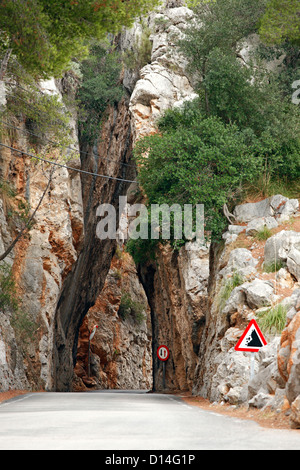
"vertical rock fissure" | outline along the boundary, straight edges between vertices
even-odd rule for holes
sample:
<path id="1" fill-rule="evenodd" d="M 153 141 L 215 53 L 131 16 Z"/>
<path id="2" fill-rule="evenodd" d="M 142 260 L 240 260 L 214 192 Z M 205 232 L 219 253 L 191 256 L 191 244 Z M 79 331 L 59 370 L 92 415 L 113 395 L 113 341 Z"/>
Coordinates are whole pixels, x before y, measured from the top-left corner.
<path id="1" fill-rule="evenodd" d="M 96 178 L 93 176 L 88 176 L 82 180 L 84 210 L 85 214 L 85 235 L 83 248 L 76 263 L 66 279 L 61 292 L 55 316 L 53 358 L 52 356 L 53 378 L 52 383 L 49 388 L 56 391 L 70 391 L 72 387 L 73 371 L 76 360 L 77 344 L 80 325 L 91 306 L 93 306 L 97 297 L 103 288 L 116 247 L 116 240 L 98 240 L 96 233 L 97 222 L 96 213 L 97 207 L 102 203 L 111 203 L 115 208 L 118 215 L 118 197 L 125 194 L 130 184 L 110 179 Z M 135 168 L 121 165 L 130 161 L 132 153 L 131 123 L 126 101 L 124 98 L 121 103 L 112 108 L 108 114 L 108 118 L 103 127 L 96 154 L 90 150 L 82 161 L 82 169 L 93 172 L 95 168 L 95 156 L 97 160 L 97 166 L 102 174 L 114 177 L 131 179 L 135 177 Z"/>
<path id="2" fill-rule="evenodd" d="M 156 319 L 154 301 L 154 284 L 155 268 L 151 263 L 147 267 L 143 267 L 139 266 L 137 271 L 138 273 L 139 279 L 143 287 L 148 300 L 148 303 L 150 307 L 151 320 L 152 336 L 152 369 L 153 387 L 153 391 L 156 391 L 156 374 L 158 366 L 158 360 L 156 354 L 157 349 L 158 345 L 157 334 L 157 329 L 158 327 Z"/>

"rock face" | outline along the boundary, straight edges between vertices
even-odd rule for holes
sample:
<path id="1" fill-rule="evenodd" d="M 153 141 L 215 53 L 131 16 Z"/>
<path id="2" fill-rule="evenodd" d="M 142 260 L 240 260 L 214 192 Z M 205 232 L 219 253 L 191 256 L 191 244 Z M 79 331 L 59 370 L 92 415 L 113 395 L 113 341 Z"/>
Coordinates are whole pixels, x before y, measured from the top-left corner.
<path id="1" fill-rule="evenodd" d="M 130 255 L 124 252 L 118 251 L 118 255 L 114 256 L 104 287 L 95 304 L 89 311 L 81 326 L 78 347 L 74 389 L 80 390 L 88 388 L 105 389 L 152 390 L 152 333 L 150 311 L 144 290 L 138 279 L 135 265 Z M 90 378 L 88 374 L 88 343 L 89 333 L 95 324 L 99 327 L 91 345 L 91 355 Z M 125 306 L 132 306 L 133 311 L 124 312 Z"/>
<path id="2" fill-rule="evenodd" d="M 189 242 L 176 253 L 166 246 L 159 247 L 156 260 L 136 268 L 130 256 L 124 252 L 122 240 L 98 240 L 96 210 L 101 203 L 111 203 L 118 210 L 118 196 L 127 194 L 134 204 L 136 186 L 118 179 L 136 180 L 136 169 L 131 159 L 135 142 L 140 138 L 157 132 L 157 120 L 164 111 L 196 97 L 184 61 L 175 50 L 175 40 L 192 20 L 192 12 L 179 1 L 172 0 L 146 20 L 152 49 L 148 62 L 138 71 L 124 71 L 123 82 L 130 96 L 109 109 L 98 143 L 92 148 L 81 149 L 81 161 L 72 162 L 72 166 L 111 177 L 80 176 L 73 170 L 57 169 L 29 236 L 16 245 L 6 261 L 11 266 L 26 319 L 37 326 L 35 338 L 28 346 L 22 341 L 24 330 L 20 321 L 16 323 L 11 309 L 7 308 L 0 314 L 0 388 L 46 389 L 56 391 L 84 390 L 102 388 L 163 390 L 163 367 L 156 354 L 159 344 L 166 344 L 170 350 L 170 358 L 166 365 L 166 389 L 171 390 L 189 390 L 210 400 L 235 404 L 247 403 L 258 408 L 270 407 L 276 411 L 289 406 L 292 426 L 300 428 L 300 249 L 299 200 L 277 195 L 260 201 L 239 205 L 233 212 L 235 219 L 223 236 L 224 244 L 205 246 Z M 9 150 L 1 148 L 1 178 L 13 182 L 17 195 L 11 198 L 2 188 L 0 200 L 0 253 L 7 248 L 20 229 L 19 202 L 35 208 L 47 184 L 48 166 L 37 165 Z M 266 332 L 268 346 L 255 356 L 255 378 L 250 381 L 250 362 L 248 353 L 236 352 L 234 348 L 250 320 L 261 318 L 278 305 L 286 315 L 284 332 Z M 131 30 L 123 33 L 119 38 L 121 50 L 134 48 L 142 34 L 142 25 L 138 22 Z M 29 148 L 23 133 L 17 134 L 5 142 L 13 147 L 23 149 Z M 51 81 L 43 84 L 44 92 L 60 94 L 58 84 Z M 89 333 L 96 323 L 99 327 L 91 343 L 89 364 Z M 271 236 L 264 242 L 256 236 L 262 232 Z M 74 145 L 78 146 L 74 124 Z"/>
<path id="3" fill-rule="evenodd" d="M 159 250 L 155 264 L 150 263 L 141 269 L 141 277 L 151 308 L 153 335 L 153 362 L 154 390 L 163 390 L 163 367 L 156 354 L 158 346 L 164 344 L 170 348 L 170 358 L 166 365 L 166 389 L 192 390 L 194 374 L 200 342 L 200 338 L 207 308 L 207 290 L 209 271 L 209 263 L 208 248 L 192 244 L 185 248 L 182 248 L 178 254 L 174 254 L 171 249 L 165 247 Z"/>
<path id="4" fill-rule="evenodd" d="M 257 203 L 245 204 L 236 208 L 234 212 L 237 222 L 244 225 L 230 226 L 224 235 L 225 245 L 223 250 L 219 246 L 214 257 L 214 273 L 210 275 L 209 294 L 212 301 L 212 306 L 207 316 L 202 338 L 194 381 L 194 393 L 208 398 L 212 401 L 227 402 L 234 404 L 248 403 L 252 406 L 260 408 L 269 407 L 275 410 L 280 410 L 289 402 L 291 409 L 291 420 L 294 427 L 299 426 L 299 321 L 299 283 L 296 274 L 298 267 L 297 249 L 300 230 L 298 204 L 278 195 Z M 286 314 L 287 322 L 284 333 L 265 332 L 269 345 L 256 354 L 255 369 L 255 378 L 250 382 L 250 362 L 248 353 L 236 352 L 234 348 L 250 320 L 255 318 L 259 321 L 269 311 L 279 305 Z M 261 223 L 268 221 L 270 216 L 275 219 L 268 241 L 258 241 L 254 227 L 261 227 Z M 288 213 L 291 219 L 282 218 L 282 212 Z M 251 223 L 251 231 L 247 230 Z"/>
<path id="5" fill-rule="evenodd" d="M 287 325 L 282 334 L 278 356 L 278 366 L 280 374 L 285 384 L 286 396 L 291 406 L 291 418 L 292 426 L 296 428 L 300 428 L 300 411 L 299 407 L 300 391 L 299 367 L 300 365 L 300 290 L 299 288 L 289 300 L 289 305 L 290 309 L 288 315 Z"/>
<path id="6" fill-rule="evenodd" d="M 179 2 L 172 3 L 166 2 L 168 8 L 162 8 L 160 12 L 151 14 L 148 20 L 148 26 L 151 32 L 149 39 L 152 43 L 151 61 L 140 70 L 138 80 L 133 90 L 130 101 L 130 111 L 132 115 L 132 119 L 135 139 L 157 132 L 156 120 L 167 110 L 175 106 L 179 106 L 188 100 L 193 100 L 196 96 L 186 72 L 186 62 L 177 52 L 174 42 L 182 33 L 193 17 L 193 12 Z M 134 29 L 123 38 L 123 47 L 134 42 L 133 37 L 138 39 L 140 32 L 137 24 Z"/>
<path id="7" fill-rule="evenodd" d="M 207 248 L 191 244 L 183 248 L 178 255 L 173 255 L 171 250 L 163 249 L 159 251 L 157 262 L 151 263 L 140 271 L 139 275 L 147 296 L 151 311 L 153 368 L 153 385 L 156 390 L 162 390 L 162 365 L 155 354 L 160 343 L 167 343 L 172 353 L 166 367 L 166 386 L 171 389 L 192 389 L 194 372 L 200 341 L 200 336 L 207 306 L 207 290 L 209 271 L 209 252 Z M 134 73 L 125 71 L 123 82 L 131 94 L 129 104 L 133 145 L 140 138 L 157 132 L 156 120 L 168 109 L 182 104 L 187 100 L 193 100 L 196 96 L 185 70 L 186 62 L 176 53 L 174 41 L 191 20 L 193 15 L 192 11 L 183 6 L 181 1 L 167 3 L 159 12 L 152 13 L 147 20 L 147 26 L 150 32 L 149 40 L 152 44 L 152 50 L 149 62 L 140 70 Z M 120 37 L 120 46 L 122 50 L 129 50 L 139 44 L 143 28 L 138 22 L 131 31 L 127 31 Z M 104 366 L 108 372 L 103 384 L 116 382 L 115 377 L 111 379 L 110 366 Z M 114 316 L 117 321 L 118 301 L 114 309 Z M 109 359 L 102 357 L 105 363 L 113 363 L 109 355 Z M 133 200 L 131 187 L 127 194 Z M 120 364 L 122 360 L 122 353 L 116 362 Z M 128 379 L 127 387 L 133 382 Z M 115 330 L 113 324 L 109 331 Z M 145 381 L 143 383 L 149 383 L 149 378 Z M 121 379 L 119 374 L 119 388 Z M 127 383 L 124 377 L 123 384 Z"/>
<path id="8" fill-rule="evenodd" d="M 53 370 L 51 389 L 65 391 L 71 390 L 73 378 L 73 371 L 76 361 L 78 336 L 81 324 L 88 311 L 95 303 L 104 285 L 116 247 L 116 240 L 100 240 L 97 235 L 97 225 L 99 221 L 96 216 L 97 210 L 100 204 L 109 203 L 115 207 L 118 220 L 119 214 L 119 196 L 125 195 L 130 183 L 120 182 L 118 178 L 132 180 L 135 176 L 135 168 L 129 165 L 132 153 L 132 138 L 131 123 L 127 104 L 125 100 L 108 111 L 108 117 L 103 127 L 96 153 L 93 148 L 84 153 L 82 160 L 82 169 L 93 172 L 96 168 L 99 174 L 110 175 L 110 179 L 88 176 L 82 180 L 85 236 L 82 249 L 76 263 L 66 279 L 59 299 L 55 316 L 54 337 L 55 347 L 52 360 Z"/>
<path id="9" fill-rule="evenodd" d="M 18 388 L 44 388 L 48 383 L 52 374 L 50 365 L 53 348 L 53 328 L 55 311 L 61 289 L 66 278 L 77 258 L 84 237 L 83 208 L 81 193 L 81 182 L 78 173 L 71 174 L 66 168 L 60 168 L 55 171 L 51 184 L 35 217 L 34 226 L 29 236 L 23 237 L 4 262 L 11 265 L 17 288 L 16 294 L 22 301 L 21 313 L 18 314 L 17 321 L 13 322 L 13 312 L 7 308 L 1 315 L 1 349 L 0 386 L 2 390 Z M 22 223 L 22 207 L 29 207 L 32 212 L 36 208 L 47 185 L 50 168 L 47 164 L 33 164 L 30 159 L 8 149 L 1 148 L 0 154 L 1 162 L 1 179 L 9 183 L 14 189 L 13 195 L 4 190 L 1 193 L 0 208 L 1 226 L 0 247 L 1 255 L 17 235 Z M 17 131 L 12 138 L 6 138 L 6 145 L 24 150 L 31 148 L 26 132 Z M 34 325 L 39 325 L 34 338 L 34 343 L 27 347 L 24 343 L 25 319 L 32 330 Z M 51 81 L 52 93 L 61 96 L 55 82 Z M 26 131 L 22 122 L 18 125 Z M 73 145 L 79 147 L 76 139 Z M 77 131 L 73 129 L 74 136 Z"/>

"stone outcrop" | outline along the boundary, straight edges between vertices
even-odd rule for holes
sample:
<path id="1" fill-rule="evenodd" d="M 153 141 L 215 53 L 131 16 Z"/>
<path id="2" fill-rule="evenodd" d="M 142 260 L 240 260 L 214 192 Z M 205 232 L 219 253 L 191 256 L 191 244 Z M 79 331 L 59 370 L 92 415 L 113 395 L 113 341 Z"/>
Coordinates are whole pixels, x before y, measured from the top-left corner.
<path id="1" fill-rule="evenodd" d="M 133 180 L 135 176 L 135 167 L 129 164 L 132 154 L 132 136 L 131 123 L 127 103 L 124 98 L 121 102 L 108 110 L 107 119 L 103 126 L 97 149 L 91 148 L 84 152 L 81 159 L 82 169 L 104 175 L 109 175 L 111 179 L 91 176 L 82 177 L 82 186 L 85 236 L 82 249 L 77 261 L 65 281 L 59 299 L 55 316 L 54 335 L 54 341 L 55 347 L 52 360 L 53 369 L 51 389 L 65 391 L 71 390 L 73 378 L 73 371 L 76 361 L 78 336 L 81 324 L 89 310 L 95 303 L 104 285 L 116 247 L 116 240 L 110 239 L 100 240 L 97 235 L 97 228 L 98 220 L 96 216 L 97 209 L 101 203 L 109 203 L 116 208 L 117 220 L 119 216 L 119 196 L 125 195 L 131 183 L 121 182 L 117 179 Z"/>
<path id="2" fill-rule="evenodd" d="M 51 376 L 50 364 L 53 347 L 53 326 L 56 307 L 63 283 L 76 260 L 84 238 L 83 211 L 80 176 L 76 173 L 72 174 L 66 168 L 57 168 L 54 173 L 51 184 L 35 217 L 33 229 L 15 245 L 14 249 L 4 261 L 11 265 L 17 288 L 15 295 L 21 299 L 21 313 L 32 329 L 37 324 L 37 330 L 34 334 L 34 343 L 29 346 L 24 346 L 24 333 L 25 327 L 20 319 L 13 324 L 13 312 L 7 308 L 1 315 L 1 352 L 0 382 L 2 390 L 18 388 L 45 388 Z M 1 179 L 14 188 L 12 194 L 2 189 L 0 202 L 1 212 L 1 226 L 0 247 L 1 255 L 20 231 L 22 224 L 22 208 L 30 208 L 31 213 L 36 208 L 47 185 L 51 166 L 47 164 L 33 162 L 27 157 L 6 148 L 1 148 L 0 154 L 1 164 Z M 15 125 L 21 129 L 6 138 L 5 143 L 11 147 L 27 151 L 31 148 L 23 121 Z M 51 87 L 51 93 L 61 97 L 57 83 L 53 80 L 47 84 Z M 74 148 L 78 147 L 78 141 L 74 140 Z M 73 126 L 73 135 L 76 136 L 76 130 Z M 43 93 L 48 91 L 42 87 Z M 19 336 L 23 339 L 20 343 Z M 53 158 L 58 156 L 53 154 Z"/>
<path id="3" fill-rule="evenodd" d="M 180 250 L 178 256 L 167 249 L 159 250 L 157 261 L 148 265 L 139 272 L 140 279 L 145 290 L 151 310 L 153 366 L 153 385 L 156 390 L 162 389 L 162 365 L 158 360 L 156 354 L 157 347 L 162 343 L 167 343 L 172 353 L 166 368 L 166 386 L 171 389 L 191 389 L 193 385 L 193 377 L 200 341 L 201 329 L 204 321 L 207 304 L 207 290 L 209 271 L 209 249 L 192 244 Z M 186 61 L 176 52 L 175 41 L 182 33 L 187 23 L 192 20 L 193 13 L 179 1 L 166 3 L 166 7 L 162 7 L 160 11 L 152 13 L 146 21 L 146 25 L 150 32 L 149 39 L 152 45 L 152 52 L 148 63 L 138 71 L 125 71 L 123 79 L 124 85 L 130 93 L 129 109 L 132 128 L 133 145 L 140 138 L 157 132 L 157 119 L 168 109 L 182 104 L 187 100 L 192 100 L 197 96 L 186 73 Z M 131 30 L 124 32 L 119 39 L 121 50 L 130 50 L 139 46 L 144 26 L 137 22 Z M 134 203 L 132 186 L 127 193 Z M 119 362 L 123 359 L 119 357 Z"/>
<path id="4" fill-rule="evenodd" d="M 152 333 L 150 311 L 144 290 L 139 281 L 135 265 L 130 255 L 119 249 L 114 257 L 103 289 L 96 301 L 94 306 L 90 309 L 81 326 L 78 345 L 77 360 L 75 371 L 75 381 L 73 389 L 82 390 L 94 388 L 103 389 L 152 390 Z M 95 324 L 99 327 L 91 345 L 90 378 L 88 374 L 88 343 L 89 333 Z M 123 315 L 124 304 L 137 310 Z"/>
<path id="5" fill-rule="evenodd" d="M 148 20 L 148 27 L 151 32 L 149 39 L 152 43 L 151 61 L 139 71 L 139 79 L 136 83 L 130 99 L 130 113 L 131 111 L 135 139 L 157 132 L 156 120 L 169 108 L 182 105 L 185 101 L 192 100 L 197 96 L 186 73 L 186 61 L 178 54 L 175 42 L 182 34 L 186 26 L 193 19 L 193 12 L 185 6 L 173 6 L 164 8 L 159 12 L 152 13 Z M 132 45 L 140 36 L 139 24 L 123 38 L 123 48 L 128 42 Z"/>
<path id="6" fill-rule="evenodd" d="M 131 159 L 133 147 L 138 139 L 157 132 L 157 119 L 166 111 L 196 97 L 191 80 L 186 71 L 186 63 L 176 50 L 175 42 L 194 15 L 181 1 L 167 1 L 166 6 L 151 14 L 146 21 L 152 50 L 148 61 L 140 70 L 124 71 L 123 82 L 130 96 L 108 109 L 100 138 L 94 147 L 81 148 L 81 160 L 70 164 L 83 170 L 110 176 L 106 178 L 83 175 L 65 168 L 57 169 L 29 236 L 18 243 L 6 261 L 12 267 L 22 305 L 30 320 L 38 325 L 34 342 L 22 351 L 12 313 L 9 309 L 0 316 L 0 383 L 2 391 L 12 388 L 40 388 L 58 391 L 83 390 L 114 388 L 163 390 L 163 368 L 155 353 L 159 345 L 166 344 L 170 350 L 170 358 L 166 365 L 166 389 L 171 390 L 189 390 L 212 401 L 234 404 L 248 403 L 257 408 L 270 407 L 275 410 L 289 409 L 292 425 L 300 428 L 300 249 L 299 200 L 277 195 L 260 201 L 243 204 L 234 209 L 232 222 L 223 236 L 224 244 L 206 246 L 190 243 L 175 252 L 165 245 L 158 249 L 156 260 L 136 268 L 131 258 L 115 240 L 98 240 L 96 210 L 101 203 L 111 203 L 118 210 L 118 196 L 127 194 L 134 203 L 137 186 L 118 179 L 135 180 L 136 169 Z M 7 149 L 1 149 L 1 177 L 13 183 L 18 194 L 11 199 L 2 191 L 0 199 L 0 251 L 4 251 L 20 229 L 20 219 L 10 216 L 18 211 L 19 202 L 29 204 L 31 209 L 36 206 L 47 184 L 48 165 L 37 165 Z M 255 378 L 250 381 L 250 362 L 248 353 L 236 352 L 234 348 L 250 320 L 259 318 L 278 304 L 286 311 L 286 324 L 283 333 L 267 332 L 268 346 L 255 356 Z M 137 47 L 144 29 L 140 22 L 118 37 L 121 50 Z M 6 140 L 13 148 L 28 149 L 28 143 L 22 132 Z M 63 85 L 51 81 L 42 83 L 44 92 L 60 94 Z M 89 333 L 96 323 L 99 327 L 91 344 L 89 365 Z M 74 146 L 78 147 L 76 127 L 73 122 Z M 258 236 L 263 230 L 270 238 L 261 241 Z"/>
<path id="7" fill-rule="evenodd" d="M 291 418 L 292 426 L 296 428 L 300 428 L 300 407 L 299 409 L 300 391 L 299 367 L 300 365 L 300 290 L 299 288 L 289 300 L 289 305 L 290 309 L 288 315 L 287 325 L 282 334 L 278 356 L 278 366 L 280 374 L 285 383 L 286 396 L 291 407 Z"/>
<path id="8" fill-rule="evenodd" d="M 258 408 L 269 407 L 277 411 L 287 407 L 288 402 L 291 407 L 291 420 L 294 426 L 299 426 L 299 313 L 299 282 L 294 270 L 299 267 L 296 256 L 296 266 L 287 262 L 298 246 L 299 230 L 299 202 L 278 196 L 255 203 L 247 204 L 235 208 L 234 214 L 239 225 L 229 227 L 228 232 L 224 234 L 225 247 L 214 256 L 215 270 L 209 286 L 209 294 L 212 301 L 212 306 L 207 317 L 204 331 L 201 339 L 199 355 L 194 382 L 194 393 L 208 398 L 212 401 L 240 404 L 245 403 Z M 250 359 L 247 353 L 236 352 L 234 348 L 250 320 L 254 318 L 259 321 L 260 317 L 279 304 L 287 315 L 287 325 L 280 338 L 280 333 L 265 332 L 269 345 L 256 355 L 254 379 L 250 381 Z M 278 223 L 273 225 L 268 241 L 259 241 L 256 237 L 256 231 L 248 233 L 247 227 L 257 224 L 271 216 Z M 281 218 L 283 212 L 289 213 L 289 219 Z M 280 267 L 275 264 L 281 262 Z"/>
<path id="9" fill-rule="evenodd" d="M 163 367 L 156 355 L 157 349 L 162 343 L 170 348 L 170 357 L 166 366 L 166 388 L 170 390 L 191 390 L 193 386 L 194 374 L 203 326 L 208 306 L 207 290 L 209 273 L 209 252 L 208 248 L 189 243 L 188 247 L 182 248 L 176 255 L 169 247 L 164 247 L 159 250 L 155 263 L 150 262 L 140 270 L 140 275 L 151 309 L 153 336 L 153 366 L 154 390 L 163 390 Z"/>

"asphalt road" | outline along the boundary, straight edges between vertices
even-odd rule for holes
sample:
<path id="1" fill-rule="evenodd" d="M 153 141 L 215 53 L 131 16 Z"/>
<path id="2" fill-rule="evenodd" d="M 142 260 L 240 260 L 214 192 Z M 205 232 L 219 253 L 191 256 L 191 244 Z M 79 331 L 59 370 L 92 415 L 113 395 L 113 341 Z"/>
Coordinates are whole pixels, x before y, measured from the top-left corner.
<path id="1" fill-rule="evenodd" d="M 1 404 L 0 409 L 0 450 L 168 450 L 294 450 L 300 450 L 300 432 L 264 429 L 255 423 L 213 413 L 188 405 L 179 398 L 170 395 L 152 394 L 137 392 L 96 392 L 92 393 L 42 393 L 25 395 Z"/>

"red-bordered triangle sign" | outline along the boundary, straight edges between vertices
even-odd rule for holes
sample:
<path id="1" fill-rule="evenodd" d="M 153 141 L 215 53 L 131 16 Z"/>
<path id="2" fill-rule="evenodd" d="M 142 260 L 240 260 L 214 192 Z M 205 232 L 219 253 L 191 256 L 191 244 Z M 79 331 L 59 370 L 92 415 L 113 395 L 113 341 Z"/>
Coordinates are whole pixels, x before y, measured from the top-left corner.
<path id="1" fill-rule="evenodd" d="M 242 336 L 235 347 L 235 351 L 250 352 L 257 352 L 263 347 L 267 345 L 267 342 L 262 333 L 256 321 L 252 320 L 249 324 Z"/>

